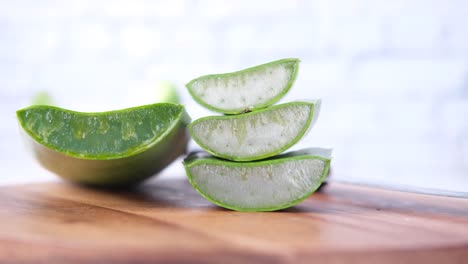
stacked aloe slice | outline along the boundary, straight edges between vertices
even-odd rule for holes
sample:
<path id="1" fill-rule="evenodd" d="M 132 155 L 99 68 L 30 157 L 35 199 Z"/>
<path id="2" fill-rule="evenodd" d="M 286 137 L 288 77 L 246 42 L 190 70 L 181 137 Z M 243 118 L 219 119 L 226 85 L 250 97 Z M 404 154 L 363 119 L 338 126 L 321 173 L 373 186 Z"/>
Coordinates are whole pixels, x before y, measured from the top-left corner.
<path id="1" fill-rule="evenodd" d="M 271 211 L 286 208 L 296 204 L 305 199 L 319 187 L 327 174 L 330 166 L 330 150 L 313 148 L 278 155 L 294 145 L 306 134 L 318 117 L 320 106 L 320 101 L 291 102 L 272 106 L 286 94 L 293 85 L 298 71 L 299 59 L 283 59 L 232 73 L 208 75 L 197 78 L 188 83 L 187 87 L 194 100 L 211 110 L 225 114 L 221 116 L 210 116 L 199 119 L 189 125 L 189 132 L 194 140 L 208 153 L 195 153 L 186 158 L 184 162 L 188 177 L 193 187 L 203 196 L 219 206 L 240 211 Z"/>

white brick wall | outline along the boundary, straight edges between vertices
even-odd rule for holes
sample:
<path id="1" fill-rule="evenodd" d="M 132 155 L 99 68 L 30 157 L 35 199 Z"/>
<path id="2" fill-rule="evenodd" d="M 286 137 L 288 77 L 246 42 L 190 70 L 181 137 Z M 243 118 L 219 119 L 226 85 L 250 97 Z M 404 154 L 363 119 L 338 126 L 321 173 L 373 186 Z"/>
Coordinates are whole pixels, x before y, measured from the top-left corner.
<path id="1" fill-rule="evenodd" d="M 237 1 L 191 0 L 156 1 L 148 0 L 131 0 L 66 1 L 0 0 L 0 144 L 6 150 L 0 153 L 0 166 L 8 169 L 0 183 L 53 179 L 52 175 L 38 167 L 21 146 L 14 115 L 15 110 L 27 104 L 30 97 L 38 90 L 50 90 L 63 107 L 91 111 L 128 106 L 135 103 L 131 94 L 150 89 L 159 80 L 166 79 L 178 82 L 189 112 L 196 118 L 209 113 L 191 100 L 181 85 L 201 74 L 230 71 L 283 57 L 300 57 L 302 63 L 296 85 L 283 101 L 319 97 L 323 99 L 322 115 L 317 125 L 298 147 L 310 145 L 330 146 L 335 148 L 334 172 L 336 178 L 407 184 L 424 187 L 468 191 L 468 63 L 468 2 L 461 0 L 377 0 L 317 0 L 269 1 L 241 0 Z M 183 174 L 178 165 L 169 174 Z"/>

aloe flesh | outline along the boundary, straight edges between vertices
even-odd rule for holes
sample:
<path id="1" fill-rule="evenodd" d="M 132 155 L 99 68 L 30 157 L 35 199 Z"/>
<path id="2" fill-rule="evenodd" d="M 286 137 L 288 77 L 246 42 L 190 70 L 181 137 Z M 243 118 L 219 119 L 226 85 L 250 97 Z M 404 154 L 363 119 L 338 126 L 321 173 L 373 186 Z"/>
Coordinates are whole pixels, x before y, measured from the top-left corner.
<path id="1" fill-rule="evenodd" d="M 279 155 L 273 158 L 252 162 L 234 162 L 221 159 L 205 154 L 192 154 L 183 161 L 190 183 L 203 197 L 217 205 L 226 208 L 239 211 L 274 211 L 290 207 L 299 203 L 308 197 L 319 188 L 328 173 L 331 159 L 331 150 L 312 148 Z"/>
<path id="2" fill-rule="evenodd" d="M 235 161 L 249 161 L 262 159 L 276 155 L 284 151 L 295 144 L 304 136 L 315 121 L 317 119 L 320 107 L 320 101 L 313 102 L 293 102 L 274 106 L 261 110 L 240 115 L 220 116 L 211 116 L 202 118 L 192 122 L 189 126 L 189 131 L 193 139 L 205 150 L 215 156 Z"/>
<path id="3" fill-rule="evenodd" d="M 17 117 L 23 129 L 29 136 L 33 151 L 39 162 L 46 168 L 64 178 L 75 182 L 93 185 L 108 186 L 118 186 L 135 184 L 157 173 L 185 152 L 188 139 L 186 128 L 189 118 L 185 111 L 183 106 L 169 103 L 161 103 L 120 110 L 97 113 L 82 113 L 51 106 L 33 106 L 17 111 Z"/>
<path id="4" fill-rule="evenodd" d="M 191 81 L 186 85 L 189 92 L 196 101 L 205 107 L 211 110 L 227 114 L 235 114 L 252 111 L 270 106 L 279 100 L 289 91 L 295 80 L 300 63 L 299 59 L 292 58 L 279 60 L 260 65 L 239 71 L 229 73 L 208 75 L 197 78 Z"/>

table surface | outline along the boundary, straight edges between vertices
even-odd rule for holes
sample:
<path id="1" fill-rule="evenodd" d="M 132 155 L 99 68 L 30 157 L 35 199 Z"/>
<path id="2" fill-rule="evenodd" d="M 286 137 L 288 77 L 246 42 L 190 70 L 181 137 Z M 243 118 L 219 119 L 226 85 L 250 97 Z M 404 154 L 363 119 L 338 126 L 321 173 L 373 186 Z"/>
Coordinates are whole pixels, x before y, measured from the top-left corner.
<path id="1" fill-rule="evenodd" d="M 320 258 L 321 263 L 445 263 L 468 263 L 468 199 L 415 194 L 342 184 L 332 183 L 297 206 L 278 212 L 247 213 L 225 210 L 208 203 L 196 193 L 185 179 L 158 179 L 134 190 L 116 191 L 87 188 L 61 182 L 0 187 L 0 262 L 66 263 L 151 263 L 158 261 L 173 263 L 185 262 L 224 263 L 237 263 L 241 261 L 253 263 L 309 263 Z"/>

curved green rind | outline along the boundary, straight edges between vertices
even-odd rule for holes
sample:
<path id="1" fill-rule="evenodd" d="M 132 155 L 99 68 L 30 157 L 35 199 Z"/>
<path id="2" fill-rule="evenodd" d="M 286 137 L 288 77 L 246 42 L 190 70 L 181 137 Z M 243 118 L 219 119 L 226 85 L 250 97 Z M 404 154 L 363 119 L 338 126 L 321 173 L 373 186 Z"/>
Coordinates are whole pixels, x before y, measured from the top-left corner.
<path id="1" fill-rule="evenodd" d="M 188 156 L 183 162 L 189 182 L 196 191 L 203 197 L 214 204 L 224 208 L 237 211 L 248 212 L 275 211 L 288 208 L 298 204 L 306 199 L 320 187 L 327 175 L 330 167 L 331 159 L 331 150 L 327 149 L 314 148 L 305 149 L 291 152 L 277 156 L 272 158 L 254 162 L 235 162 L 224 160 L 211 156 L 202 154 L 200 157 L 197 153 Z M 320 178 L 310 190 L 302 196 L 285 204 L 280 204 L 274 207 L 256 208 L 244 208 L 230 205 L 219 201 L 211 197 L 207 194 L 201 191 L 190 172 L 190 168 L 202 164 L 214 164 L 232 167 L 254 167 L 269 164 L 273 164 L 287 162 L 293 160 L 301 160 L 304 159 L 319 159 L 324 161 L 325 163 L 324 169 Z"/>
<path id="2" fill-rule="evenodd" d="M 252 161 L 259 160 L 274 156 L 281 153 L 285 151 L 297 143 L 301 139 L 306 135 L 317 119 L 319 110 L 321 103 L 320 99 L 312 102 L 291 102 L 283 104 L 273 106 L 253 112 L 248 113 L 240 115 L 214 116 L 210 116 L 201 118 L 194 121 L 188 125 L 189 132 L 193 140 L 203 149 L 207 152 L 217 157 L 233 161 Z M 297 105 L 300 104 L 304 104 L 309 105 L 312 109 L 306 123 L 302 129 L 290 143 L 271 152 L 266 154 L 249 157 L 235 156 L 223 154 L 216 151 L 211 148 L 202 142 L 193 132 L 193 126 L 200 122 L 202 122 L 205 120 L 219 120 L 240 119 L 245 118 L 249 116 L 255 115 L 259 115 L 273 110 L 291 105 Z M 291 122 L 295 122 L 292 119 Z"/>
<path id="3" fill-rule="evenodd" d="M 190 120 L 182 105 L 163 103 L 113 111 L 98 113 L 81 113 L 50 106 L 33 106 L 17 111 L 17 116 L 23 131 L 27 133 L 34 154 L 41 165 L 65 179 L 75 182 L 98 186 L 125 186 L 138 183 L 162 170 L 180 155 L 184 154 L 189 139 L 186 129 L 186 125 Z M 39 122 L 36 128 L 47 127 L 52 124 L 43 120 L 49 111 L 56 111 L 88 118 L 93 117 L 105 118 L 111 116 L 130 114 L 134 111 L 145 111 L 150 109 L 156 111 L 146 111 L 151 114 L 158 113 L 161 118 L 170 120 L 167 127 L 160 127 L 161 133 L 142 144 L 135 145 L 125 151 L 114 153 L 100 153 L 96 155 L 86 155 L 64 149 L 65 146 L 52 145 L 39 136 L 37 131 L 31 130 L 30 122 Z M 116 139 L 115 134 L 100 135 L 102 140 Z M 167 108 L 174 109 L 174 114 L 169 118 Z M 73 118 L 62 120 L 56 120 L 56 122 L 72 122 Z M 31 121 L 34 116 L 39 119 Z"/>
<path id="4" fill-rule="evenodd" d="M 265 108 L 277 102 L 283 97 L 285 96 L 295 82 L 299 68 L 300 59 L 295 58 L 287 58 L 263 64 L 248 68 L 238 71 L 227 73 L 217 74 L 213 74 L 202 76 L 192 80 L 186 84 L 187 89 L 194 100 L 201 105 L 206 108 L 213 111 L 226 114 L 238 114 L 243 113 L 247 111 L 255 111 L 260 109 Z M 216 107 L 206 102 L 196 95 L 192 89 L 192 86 L 194 82 L 204 79 L 215 78 L 228 78 L 242 73 L 255 71 L 259 69 L 266 68 L 280 64 L 290 63 L 293 62 L 293 70 L 290 77 L 288 82 L 280 93 L 274 97 L 264 103 L 237 109 L 224 109 Z"/>

